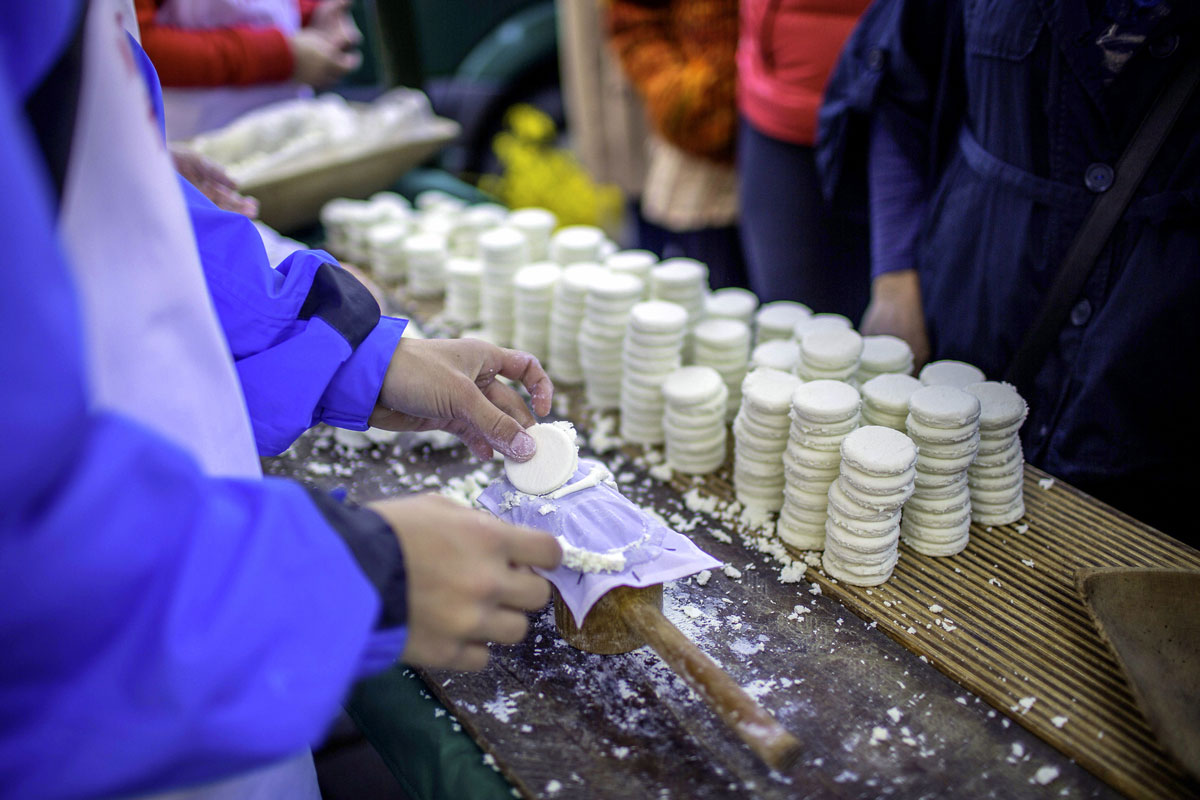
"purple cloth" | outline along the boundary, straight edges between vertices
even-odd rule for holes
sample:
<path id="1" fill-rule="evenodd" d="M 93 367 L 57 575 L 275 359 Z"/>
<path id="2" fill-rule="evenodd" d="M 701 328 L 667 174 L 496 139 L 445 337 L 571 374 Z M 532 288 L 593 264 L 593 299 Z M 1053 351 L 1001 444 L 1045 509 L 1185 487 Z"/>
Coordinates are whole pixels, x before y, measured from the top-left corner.
<path id="1" fill-rule="evenodd" d="M 701 570 L 719 568 L 721 563 L 700 549 L 686 537 L 670 529 L 656 517 L 643 510 L 626 498 L 610 483 L 604 483 L 555 499 L 521 493 L 504 477 L 491 484 L 478 499 L 485 509 L 506 522 L 546 531 L 564 540 L 567 544 L 596 554 L 621 550 L 626 562 L 618 571 L 584 572 L 562 565 L 553 570 L 535 570 L 554 584 L 572 613 L 577 626 L 581 626 L 593 605 L 605 594 L 618 586 L 646 587 L 685 577 Z M 588 476 L 594 468 L 605 469 L 597 462 L 583 459 L 567 485 L 572 485 Z"/>

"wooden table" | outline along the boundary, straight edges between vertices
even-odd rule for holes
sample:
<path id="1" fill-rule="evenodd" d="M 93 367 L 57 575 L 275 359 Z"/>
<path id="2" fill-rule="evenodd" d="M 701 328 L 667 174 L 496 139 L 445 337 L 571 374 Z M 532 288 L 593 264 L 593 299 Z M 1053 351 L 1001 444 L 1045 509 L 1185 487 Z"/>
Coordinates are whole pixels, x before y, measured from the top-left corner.
<path id="1" fill-rule="evenodd" d="M 1023 694 L 1029 674 L 999 685 L 1019 697 L 1038 696 L 1030 709 L 999 702 L 985 680 L 963 681 L 963 670 L 941 654 L 930 665 L 928 641 L 979 635 L 960 608 L 936 614 L 923 604 L 885 601 L 887 586 L 871 591 L 840 587 L 810 570 L 814 583 L 781 583 L 777 564 L 742 541 L 746 531 L 714 514 L 687 510 L 683 491 L 718 497 L 723 493 L 721 474 L 694 486 L 690 480 L 667 483 L 651 478 L 629 450 L 603 456 L 629 497 L 658 512 L 735 570 L 715 573 L 703 586 L 694 578 L 667 585 L 666 614 L 807 745 L 803 766 L 790 775 L 771 774 L 647 648 L 619 656 L 599 656 L 572 650 L 555 633 L 550 608 L 531 616 L 531 634 L 521 645 L 494 648 L 490 668 L 474 675 L 428 670 L 424 679 L 524 797 L 934 797 L 1109 797 L 1117 793 L 1039 737 L 1055 740 L 1053 732 L 1091 730 L 1095 698 L 1083 697 L 1061 729 L 1052 724 L 1045 695 Z M 269 461 L 268 472 L 298 476 L 325 487 L 343 486 L 359 501 L 441 486 L 480 465 L 469 461 L 464 449 L 341 452 L 324 437 L 308 437 L 288 457 Z M 1133 769 L 1160 776 L 1144 796 L 1187 796 L 1197 790 L 1161 764 L 1152 742 Z M 1005 594 L 974 598 L 978 608 L 999 611 Z M 932 619 L 951 615 L 960 630 L 933 629 Z M 1046 520 L 1037 518 L 1023 547 L 1031 547 Z M 1129 792 L 1120 775 L 1092 768 Z M 994 707 L 938 669 L 990 697 Z M 929 571 L 908 553 L 913 576 Z M 1089 514 L 1108 514 L 1094 501 L 1085 502 Z M 1107 736 L 1130 736 L 1115 727 Z M 940 559 L 938 571 L 956 559 Z"/>

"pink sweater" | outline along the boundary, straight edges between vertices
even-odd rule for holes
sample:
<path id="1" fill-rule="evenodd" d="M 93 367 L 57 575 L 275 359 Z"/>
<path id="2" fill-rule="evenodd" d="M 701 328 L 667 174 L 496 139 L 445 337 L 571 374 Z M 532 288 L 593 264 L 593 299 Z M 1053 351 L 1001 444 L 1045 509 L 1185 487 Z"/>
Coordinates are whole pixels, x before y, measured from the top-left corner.
<path id="1" fill-rule="evenodd" d="M 740 30 L 737 54 L 739 111 L 761 132 L 773 138 L 796 144 L 813 145 L 816 135 L 816 119 L 827 81 L 844 44 L 870 0 L 741 0 Z"/>

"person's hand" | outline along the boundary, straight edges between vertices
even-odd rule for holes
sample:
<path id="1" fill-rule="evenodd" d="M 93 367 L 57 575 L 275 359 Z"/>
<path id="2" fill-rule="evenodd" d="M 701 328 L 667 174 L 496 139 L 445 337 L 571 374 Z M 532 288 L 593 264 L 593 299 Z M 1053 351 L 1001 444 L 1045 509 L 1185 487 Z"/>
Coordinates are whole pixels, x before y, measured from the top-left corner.
<path id="1" fill-rule="evenodd" d="M 259 208 L 258 200 L 239 193 L 235 182 L 220 166 L 206 157 L 183 145 L 173 144 L 169 147 L 175 170 L 186 179 L 219 208 L 253 218 L 257 216 Z"/>
<path id="2" fill-rule="evenodd" d="M 518 392 L 496 379 L 500 375 L 523 384 L 532 398 L 533 411 L 542 417 L 550 412 L 554 386 L 535 357 L 527 353 L 497 347 L 477 339 L 429 340 L 402 338 L 392 357 L 376 409 L 370 419 L 371 426 L 398 431 L 446 430 L 460 437 L 480 460 L 492 458 L 493 448 L 505 456 L 522 462 L 533 456 L 536 444 L 524 430 L 536 421 Z"/>
<path id="3" fill-rule="evenodd" d="M 890 334 L 904 339 L 912 349 L 914 356 L 914 367 L 917 371 L 930 359 L 930 347 L 923 312 L 918 275 L 916 270 L 907 269 L 884 273 L 875 278 L 872 284 L 871 300 L 865 312 L 860 328 L 864 335 Z"/>
<path id="4" fill-rule="evenodd" d="M 529 625 L 524 611 L 536 611 L 544 606 L 551 595 L 548 582 L 527 568 L 554 569 L 561 560 L 561 548 L 549 533 L 509 525 L 483 512 L 465 508 L 437 495 L 421 495 L 410 498 L 377 502 L 370 506 L 392 527 L 400 542 L 407 579 L 408 608 L 407 639 L 400 660 L 415 666 L 472 670 L 485 668 L 489 655 L 487 643 L 515 644 L 523 639 Z"/>
<path id="5" fill-rule="evenodd" d="M 362 40 L 362 36 L 349 10 L 350 0 L 324 0 L 314 9 L 307 29 L 322 32 L 334 46 L 343 51 L 348 51 L 358 47 Z"/>
<path id="6" fill-rule="evenodd" d="M 333 38 L 323 31 L 309 27 L 301 29 L 290 37 L 289 42 L 292 52 L 294 64 L 292 77 L 295 81 L 312 86 L 317 89 L 326 88 L 335 84 L 347 73 L 357 68 L 361 62 L 361 54 L 353 50 L 347 51 L 338 46 Z"/>

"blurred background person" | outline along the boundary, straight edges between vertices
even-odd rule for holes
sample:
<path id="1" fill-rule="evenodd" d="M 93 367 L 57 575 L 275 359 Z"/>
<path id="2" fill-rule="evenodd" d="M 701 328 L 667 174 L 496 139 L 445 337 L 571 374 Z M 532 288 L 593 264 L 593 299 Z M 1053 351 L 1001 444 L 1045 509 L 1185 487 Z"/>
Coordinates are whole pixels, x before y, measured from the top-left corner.
<path id="1" fill-rule="evenodd" d="M 870 0 L 741 0 L 741 25 L 737 48 L 738 170 L 741 205 L 741 232 L 750 287 L 765 302 L 785 299 L 800 301 L 821 312 L 837 312 L 857 322 L 867 303 L 869 272 L 868 234 L 865 213 L 836 212 L 823 200 L 814 157 L 818 110 L 830 74 L 844 43 Z"/>
<path id="2" fill-rule="evenodd" d="M 310 95 L 312 90 L 330 87 L 361 64 L 361 35 L 348 12 L 349 0 L 135 0 L 142 43 L 164 86 L 168 141 L 183 139 L 220 127 L 251 110 L 275 101 Z"/>
<path id="3" fill-rule="evenodd" d="M 737 225 L 738 209 L 737 180 L 733 164 L 736 133 L 735 60 L 738 21 L 736 0 L 655 1 L 615 0 L 609 4 L 608 27 L 610 42 L 632 84 L 644 100 L 648 120 L 653 130 L 648 146 L 648 163 L 640 209 L 638 246 L 658 253 L 661 257 L 688 256 L 708 264 L 712 288 L 746 285 L 745 271 Z"/>

